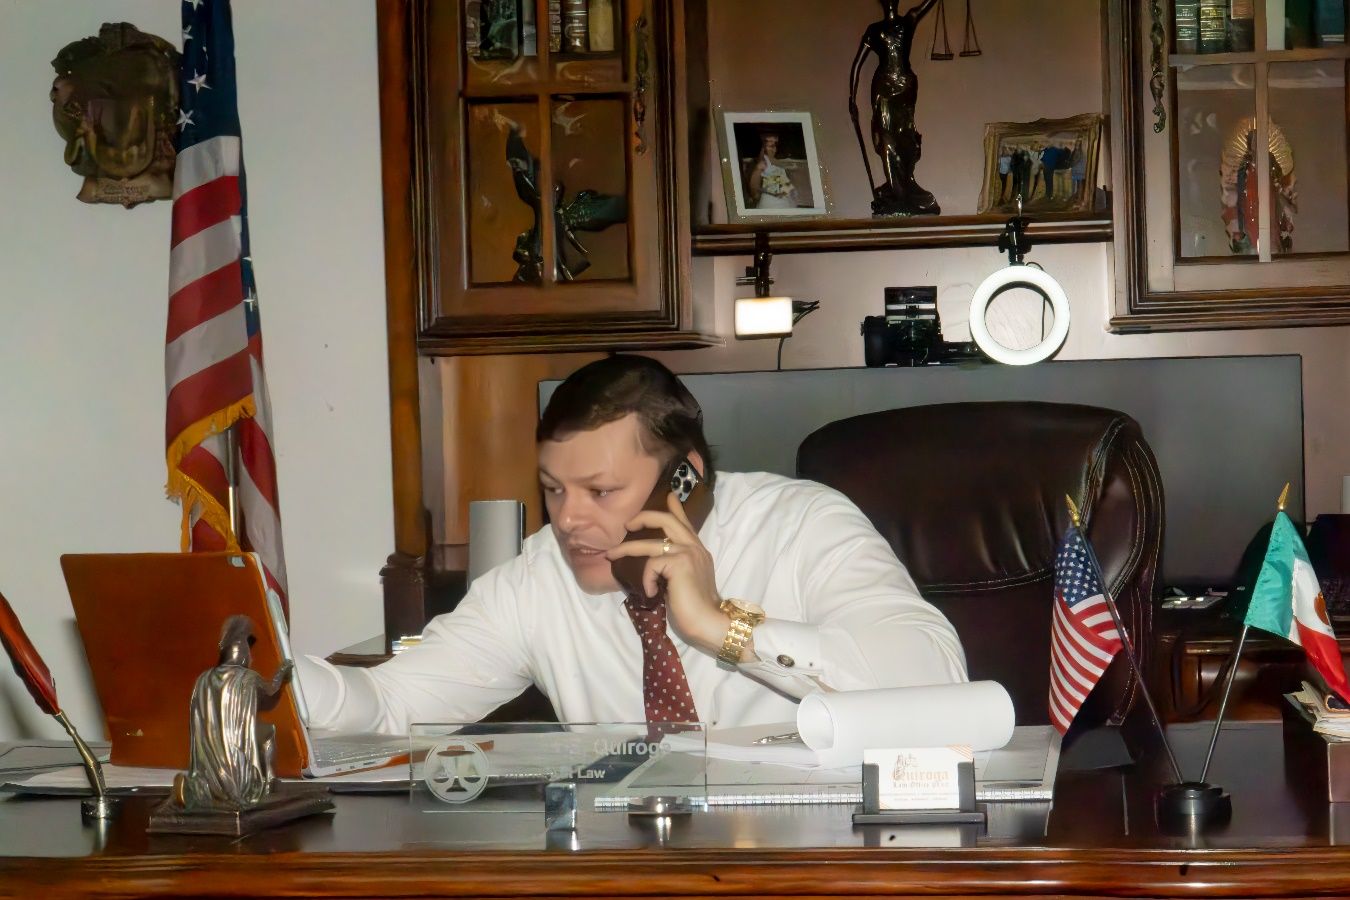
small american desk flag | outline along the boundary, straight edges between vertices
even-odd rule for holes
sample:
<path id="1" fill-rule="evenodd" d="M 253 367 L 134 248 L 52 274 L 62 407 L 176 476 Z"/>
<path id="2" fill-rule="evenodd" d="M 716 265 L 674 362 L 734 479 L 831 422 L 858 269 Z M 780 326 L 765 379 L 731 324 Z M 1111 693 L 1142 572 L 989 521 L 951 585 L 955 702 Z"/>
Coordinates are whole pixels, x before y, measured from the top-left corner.
<path id="1" fill-rule="evenodd" d="M 1052 622 L 1049 709 L 1051 722 L 1061 734 L 1065 733 L 1091 691 L 1122 645 L 1100 582 L 1088 554 L 1085 539 L 1077 526 L 1070 526 L 1059 548 L 1055 563 L 1054 601 Z"/>
<path id="2" fill-rule="evenodd" d="M 174 179 L 168 320 L 166 339 L 166 421 L 168 492 L 183 504 L 183 550 L 251 550 L 259 553 L 268 585 L 286 601 L 286 582 L 257 297 L 249 257 L 245 181 L 237 100 L 231 14 L 228 0 L 184 0 L 182 8 L 183 39 L 176 167 Z M 243 519 L 238 537 L 230 527 L 228 490 L 232 471 Z M 234 428 L 233 453 L 224 433 Z"/>

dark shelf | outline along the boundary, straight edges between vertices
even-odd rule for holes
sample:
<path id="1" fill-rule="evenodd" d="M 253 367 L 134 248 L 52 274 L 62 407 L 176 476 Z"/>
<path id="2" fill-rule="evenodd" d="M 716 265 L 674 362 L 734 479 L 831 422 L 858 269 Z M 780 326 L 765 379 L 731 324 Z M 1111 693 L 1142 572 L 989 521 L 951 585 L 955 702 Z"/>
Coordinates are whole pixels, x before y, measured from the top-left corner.
<path id="1" fill-rule="evenodd" d="M 1350 47 L 1342 45 L 1315 48 L 1300 48 L 1284 50 L 1258 50 L 1201 54 L 1197 53 L 1169 54 L 1169 65 L 1173 67 L 1187 67 L 1194 66 L 1248 64 L 1259 61 L 1276 62 L 1294 62 L 1345 59 L 1350 58 Z"/>
<path id="2" fill-rule="evenodd" d="M 417 347 L 421 355 L 493 355 L 507 353 L 549 353 L 615 351 L 640 351 L 690 349 L 725 345 L 725 340 L 717 335 L 693 331 L 637 331 L 631 332 L 598 330 L 587 334 L 511 334 L 476 336 L 445 336 L 426 334 L 418 338 Z"/>
<path id="3" fill-rule="evenodd" d="M 1010 216 L 1006 214 L 979 214 L 959 216 L 930 216 L 890 219 L 826 219 L 705 225 L 696 227 L 693 238 L 693 252 L 697 255 L 743 255 L 753 252 L 754 235 L 761 231 L 770 235 L 774 253 L 821 252 L 890 249 L 918 249 L 995 246 Z M 1101 210 L 1088 214 L 1027 214 L 1030 222 L 1027 232 L 1035 243 L 1086 243 L 1111 241 L 1113 232 L 1110 210 Z"/>

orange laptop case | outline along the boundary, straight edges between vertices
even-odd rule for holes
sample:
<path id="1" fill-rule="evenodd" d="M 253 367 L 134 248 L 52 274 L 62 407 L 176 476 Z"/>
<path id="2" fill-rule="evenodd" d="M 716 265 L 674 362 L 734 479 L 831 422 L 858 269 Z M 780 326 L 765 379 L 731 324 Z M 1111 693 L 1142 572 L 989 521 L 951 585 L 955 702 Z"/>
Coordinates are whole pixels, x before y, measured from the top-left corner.
<path id="1" fill-rule="evenodd" d="M 189 762 L 189 703 L 195 681 L 203 671 L 217 664 L 222 623 L 232 614 L 247 614 L 255 624 L 251 666 L 269 681 L 283 659 L 268 610 L 265 586 L 255 558 L 237 553 L 196 553 L 192 554 L 67 554 L 60 558 L 111 744 L 111 762 L 116 765 L 187 769 Z M 280 777 L 299 777 L 306 763 L 306 744 L 292 691 L 288 684 L 275 708 L 259 716 L 276 727 L 275 773 Z"/>

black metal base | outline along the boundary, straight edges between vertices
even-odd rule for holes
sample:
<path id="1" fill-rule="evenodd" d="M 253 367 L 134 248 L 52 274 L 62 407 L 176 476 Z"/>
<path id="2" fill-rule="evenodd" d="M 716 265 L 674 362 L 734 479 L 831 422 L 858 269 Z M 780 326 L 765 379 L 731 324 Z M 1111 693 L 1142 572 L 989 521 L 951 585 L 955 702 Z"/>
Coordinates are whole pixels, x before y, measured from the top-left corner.
<path id="1" fill-rule="evenodd" d="M 1155 799 L 1155 806 L 1159 824 L 1169 830 L 1189 831 L 1227 823 L 1231 817 L 1231 800 L 1221 787 L 1202 782 L 1183 782 L 1162 788 Z"/>

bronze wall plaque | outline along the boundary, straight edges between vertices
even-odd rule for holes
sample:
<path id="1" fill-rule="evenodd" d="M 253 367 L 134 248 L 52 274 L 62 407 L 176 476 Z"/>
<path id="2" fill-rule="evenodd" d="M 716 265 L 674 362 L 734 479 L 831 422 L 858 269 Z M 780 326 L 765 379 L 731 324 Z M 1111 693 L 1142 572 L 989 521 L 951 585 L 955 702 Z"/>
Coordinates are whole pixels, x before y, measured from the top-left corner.
<path id="1" fill-rule="evenodd" d="M 174 139 L 178 109 L 178 74 L 180 55 L 170 42 L 124 23 L 103 23 L 98 35 L 70 43 L 51 62 L 57 74 L 50 94 L 54 126 L 66 142 L 65 161 L 84 181 L 77 198 L 88 203 L 117 203 L 129 208 L 142 202 L 171 197 L 175 156 Z"/>

